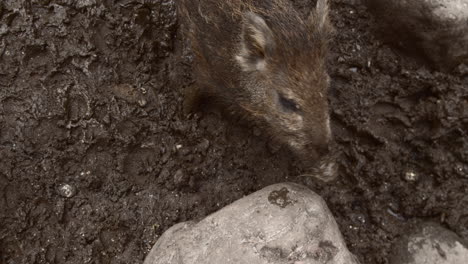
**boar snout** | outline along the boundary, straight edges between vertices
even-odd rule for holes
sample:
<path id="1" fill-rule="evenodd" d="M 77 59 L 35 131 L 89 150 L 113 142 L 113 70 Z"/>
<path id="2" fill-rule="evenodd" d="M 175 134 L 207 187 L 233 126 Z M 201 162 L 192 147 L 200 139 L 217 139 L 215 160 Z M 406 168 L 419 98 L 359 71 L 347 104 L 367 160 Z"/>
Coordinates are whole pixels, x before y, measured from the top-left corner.
<path id="1" fill-rule="evenodd" d="M 310 144 L 305 146 L 303 151 L 303 155 L 306 160 L 316 160 L 321 157 L 330 154 L 331 149 L 330 146 L 330 139 L 328 138 L 324 138 L 322 142 L 313 144 Z"/>
<path id="2" fill-rule="evenodd" d="M 312 157 L 310 159 L 304 160 L 304 164 L 308 168 L 307 173 L 301 176 L 311 176 L 322 180 L 326 182 L 333 180 L 337 177 L 338 172 L 336 171 L 338 170 L 336 162 L 339 155 L 339 152 L 336 146 L 333 142 L 329 142 L 329 143 L 318 146 L 314 146 L 314 152 L 320 152 L 318 158 Z"/>

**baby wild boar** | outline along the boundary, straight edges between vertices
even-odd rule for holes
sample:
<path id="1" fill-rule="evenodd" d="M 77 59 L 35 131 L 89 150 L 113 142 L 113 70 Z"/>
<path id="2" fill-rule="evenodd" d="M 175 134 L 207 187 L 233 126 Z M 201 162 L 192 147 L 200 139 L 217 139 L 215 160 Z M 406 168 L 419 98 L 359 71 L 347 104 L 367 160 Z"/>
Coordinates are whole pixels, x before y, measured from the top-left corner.
<path id="1" fill-rule="evenodd" d="M 187 99 L 189 105 L 194 103 L 196 97 L 204 96 L 215 97 L 233 109 L 239 109 L 247 117 L 265 124 L 271 135 L 287 145 L 303 159 L 312 163 L 319 163 L 313 169 L 315 176 L 325 179 L 333 178 L 334 163 L 328 152 L 331 139 L 327 98 L 327 92 L 329 81 L 325 64 L 328 43 L 333 29 L 329 21 L 327 0 L 318 0 L 315 10 L 304 20 L 288 0 L 178 0 L 179 16 L 195 55 L 194 70 L 196 84 L 191 98 Z"/>

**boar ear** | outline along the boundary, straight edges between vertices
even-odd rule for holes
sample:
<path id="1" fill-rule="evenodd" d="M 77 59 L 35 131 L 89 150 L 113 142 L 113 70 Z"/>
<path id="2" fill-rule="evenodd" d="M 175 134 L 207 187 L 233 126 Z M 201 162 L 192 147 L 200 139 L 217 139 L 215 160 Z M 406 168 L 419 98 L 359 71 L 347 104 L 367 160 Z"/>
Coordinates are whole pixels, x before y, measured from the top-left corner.
<path id="1" fill-rule="evenodd" d="M 317 0 L 317 2 L 315 10 L 313 10 L 309 16 L 309 22 L 313 28 L 313 30 L 317 33 L 321 35 L 321 38 L 330 36 L 334 31 L 334 30 L 329 18 L 329 5 L 328 0 Z"/>
<path id="2" fill-rule="evenodd" d="M 240 49 L 236 57 L 236 59 L 243 71 L 248 71 L 263 70 L 265 67 L 265 58 L 268 51 L 272 49 L 274 45 L 273 33 L 263 18 L 256 14 L 251 12 L 246 12 L 243 17 L 243 22 L 241 36 L 241 42 Z"/>

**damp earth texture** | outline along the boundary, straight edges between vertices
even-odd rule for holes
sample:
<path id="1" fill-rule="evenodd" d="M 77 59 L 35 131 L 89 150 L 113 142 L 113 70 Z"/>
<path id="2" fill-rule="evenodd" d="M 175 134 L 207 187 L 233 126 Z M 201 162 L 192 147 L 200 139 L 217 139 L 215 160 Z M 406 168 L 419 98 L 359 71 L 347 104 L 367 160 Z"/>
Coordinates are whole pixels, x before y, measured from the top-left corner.
<path id="1" fill-rule="evenodd" d="M 339 151 L 337 180 L 325 183 L 302 175 L 307 173 L 298 160 L 287 148 L 271 140 L 268 131 L 208 106 L 199 113 L 185 116 L 182 109 L 184 90 L 193 83 L 191 64 L 193 58 L 179 33 L 175 2 L 170 0 L 73 1 L 69 0 L 0 1 L 0 263 L 16 264 L 47 263 L 141 263 L 160 234 L 176 223 L 200 219 L 242 197 L 271 184 L 283 182 L 296 182 L 307 186 L 322 196 L 334 215 L 349 249 L 364 263 L 388 263 L 392 244 L 405 233 L 409 223 L 429 220 L 439 223 L 468 240 L 468 69 L 464 65 L 447 72 L 437 71 L 422 57 L 416 57 L 386 42 L 377 22 L 357 0 L 331 0 L 331 17 L 336 29 L 329 59 L 331 83 L 329 94 L 331 125 Z M 314 0 L 291 0 L 305 18 L 315 5 Z"/>

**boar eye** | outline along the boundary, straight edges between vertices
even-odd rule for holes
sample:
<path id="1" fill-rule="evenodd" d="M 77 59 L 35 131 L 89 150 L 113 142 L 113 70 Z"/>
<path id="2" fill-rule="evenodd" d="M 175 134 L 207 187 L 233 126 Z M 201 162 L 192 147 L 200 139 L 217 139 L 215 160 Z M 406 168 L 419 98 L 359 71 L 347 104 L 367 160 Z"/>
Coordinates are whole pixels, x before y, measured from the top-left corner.
<path id="1" fill-rule="evenodd" d="M 283 109 L 283 110 L 291 112 L 298 112 L 300 109 L 298 104 L 293 100 L 285 97 L 284 95 L 280 94 L 279 95 L 279 101 Z"/>

